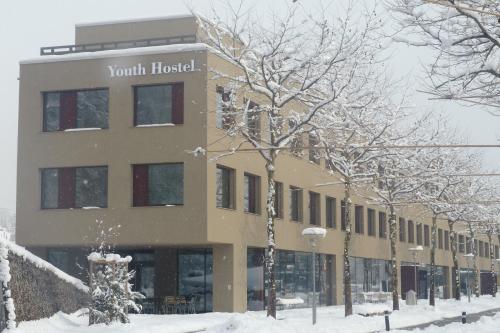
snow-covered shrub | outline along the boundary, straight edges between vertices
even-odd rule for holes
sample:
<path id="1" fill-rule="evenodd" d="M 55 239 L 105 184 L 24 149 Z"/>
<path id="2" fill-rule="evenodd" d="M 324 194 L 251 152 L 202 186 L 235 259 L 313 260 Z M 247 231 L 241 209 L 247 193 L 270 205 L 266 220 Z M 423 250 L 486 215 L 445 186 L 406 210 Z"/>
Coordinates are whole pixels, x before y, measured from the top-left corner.
<path id="1" fill-rule="evenodd" d="M 13 300 L 11 296 L 11 291 L 9 287 L 9 283 L 11 279 L 10 268 L 8 257 L 9 250 L 4 242 L 0 242 L 0 280 L 2 288 L 2 293 L 3 297 L 2 301 L 5 307 L 6 311 L 6 325 L 8 329 L 14 329 L 16 326 L 16 321 L 15 308 Z"/>
<path id="2" fill-rule="evenodd" d="M 138 313 L 141 311 L 141 306 L 135 302 L 144 298 L 141 293 L 132 291 L 130 282 L 136 272 L 128 270 L 128 264 L 131 260 L 130 256 L 123 258 L 117 254 L 92 252 L 88 257 L 90 265 L 91 296 L 91 300 L 89 308 L 89 324 L 95 324 L 104 323 L 108 325 L 113 322 L 117 321 L 123 323 L 129 323 L 128 313 L 131 310 Z"/>

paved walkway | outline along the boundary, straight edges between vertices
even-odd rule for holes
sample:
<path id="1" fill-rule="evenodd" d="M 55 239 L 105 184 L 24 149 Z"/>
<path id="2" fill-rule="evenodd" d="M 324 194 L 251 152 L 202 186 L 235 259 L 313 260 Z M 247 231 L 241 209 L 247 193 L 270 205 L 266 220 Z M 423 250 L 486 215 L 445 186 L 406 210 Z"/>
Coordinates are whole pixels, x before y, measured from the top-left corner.
<path id="1" fill-rule="evenodd" d="M 433 325 L 441 327 L 449 324 L 455 322 L 461 322 L 462 318 L 461 316 L 456 316 L 458 317 L 447 318 L 439 320 L 421 324 L 400 328 L 394 328 L 394 330 L 410 330 L 418 328 L 425 328 Z M 476 313 L 467 314 L 467 323 L 477 322 L 482 316 L 492 316 L 499 312 L 500 312 L 500 308 L 492 309 Z"/>

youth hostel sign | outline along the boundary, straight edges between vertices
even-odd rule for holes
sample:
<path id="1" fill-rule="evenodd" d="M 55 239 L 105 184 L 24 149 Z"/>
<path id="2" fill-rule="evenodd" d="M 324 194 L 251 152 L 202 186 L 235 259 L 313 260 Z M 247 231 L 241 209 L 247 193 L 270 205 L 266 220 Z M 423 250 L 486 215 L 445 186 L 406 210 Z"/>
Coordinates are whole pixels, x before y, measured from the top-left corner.
<path id="1" fill-rule="evenodd" d="M 195 63 L 193 58 L 189 61 L 184 63 L 181 62 L 177 63 L 167 63 L 159 61 L 153 62 L 147 65 L 143 65 L 142 63 L 138 63 L 132 66 L 126 66 L 128 67 L 113 65 L 107 65 L 108 75 L 112 78 L 138 76 L 169 74 L 191 72 L 195 72 Z"/>

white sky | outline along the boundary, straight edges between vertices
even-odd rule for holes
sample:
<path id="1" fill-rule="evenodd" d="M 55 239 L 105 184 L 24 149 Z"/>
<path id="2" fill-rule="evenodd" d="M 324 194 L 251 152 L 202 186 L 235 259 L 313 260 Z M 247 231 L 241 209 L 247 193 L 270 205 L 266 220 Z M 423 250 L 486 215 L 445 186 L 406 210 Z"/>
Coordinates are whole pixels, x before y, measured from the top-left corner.
<path id="1" fill-rule="evenodd" d="M 0 156 L 2 160 L 0 167 L 1 182 L 0 187 L 0 207 L 15 209 L 18 95 L 18 62 L 23 59 L 37 57 L 41 46 L 72 44 L 74 40 L 74 24 L 77 23 L 123 19 L 165 16 L 187 12 L 187 7 L 184 2 L 177 0 L 20 0 L 12 1 L 0 0 L 0 40 L 2 44 L 0 51 L 1 62 L 0 79 L 0 95 L 2 103 L 0 110 Z M 421 109 L 434 108 L 448 114 L 451 121 L 467 135 L 470 143 L 496 144 L 500 135 L 500 117 L 496 118 L 477 108 L 464 108 L 454 103 L 444 102 L 428 101 L 426 96 L 416 93 L 414 99 Z M 401 45 L 394 48 L 393 58 L 388 65 L 395 75 L 407 78 L 412 82 L 418 82 L 421 72 L 421 63 L 428 54 L 425 50 L 411 48 Z M 485 169 L 496 169 L 500 162 L 500 155 L 497 149 L 486 151 Z M 210 7 L 210 0 L 191 0 L 186 2 L 199 12 L 205 13 Z M 268 7 L 271 2 L 276 9 L 283 5 L 282 1 L 253 0 L 247 2 L 258 7 L 259 11 Z M 305 6 L 315 2 L 310 0 L 298 0 Z M 221 6 L 221 2 L 215 2 L 216 8 Z M 369 4 L 377 0 L 364 0 Z M 333 5 L 330 10 L 336 10 Z"/>

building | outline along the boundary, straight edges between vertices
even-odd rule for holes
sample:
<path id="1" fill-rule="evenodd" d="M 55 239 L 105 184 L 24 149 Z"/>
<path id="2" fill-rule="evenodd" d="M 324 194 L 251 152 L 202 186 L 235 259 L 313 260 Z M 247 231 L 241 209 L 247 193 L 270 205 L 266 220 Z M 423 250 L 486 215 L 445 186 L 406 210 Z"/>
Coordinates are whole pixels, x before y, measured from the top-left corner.
<path id="1" fill-rule="evenodd" d="M 212 68 L 236 72 L 235 68 L 200 41 L 203 35 L 192 16 L 179 16 L 146 20 L 108 22 L 76 25 L 74 46 L 42 48 L 42 57 L 21 62 L 20 71 L 19 142 L 17 199 L 17 242 L 71 274 L 86 277 L 78 266 L 85 267 L 88 250 L 99 243 L 97 219 L 105 229 L 120 225 L 119 231 L 111 240 L 119 252 L 132 255 L 136 273 L 135 287 L 147 296 L 147 309 L 155 308 L 168 295 L 196 295 L 198 311 L 239 311 L 263 309 L 265 300 L 263 258 L 265 243 L 265 164 L 252 153 L 241 153 L 211 161 L 210 156 L 197 156 L 189 152 L 217 141 L 223 136 L 222 106 L 220 102 L 224 97 L 224 81 L 212 78 Z M 318 248 L 319 304 L 342 304 L 342 189 L 338 187 L 319 187 L 315 185 L 334 178 L 325 168 L 325 162 L 307 154 L 300 156 L 285 154 L 279 158 L 276 174 L 279 181 L 276 228 L 278 268 L 278 296 L 282 298 L 302 297 L 306 306 L 311 303 L 310 250 L 300 231 L 311 224 L 328 228 L 328 234 Z M 352 272 L 354 301 L 362 301 L 367 291 L 390 291 L 387 213 L 379 207 L 367 205 L 361 197 L 354 197 L 355 230 L 352 241 Z M 405 291 L 414 285 L 413 257 L 408 249 L 417 245 L 423 246 L 418 273 L 419 296 L 427 298 L 428 264 L 431 218 L 423 218 L 420 210 L 413 208 L 399 211 L 398 263 L 401 267 L 400 290 Z M 452 265 L 446 221 L 440 221 L 436 258 L 439 276 L 438 287 L 440 297 L 449 297 Z M 482 270 L 489 270 L 490 262 L 481 238 L 483 251 L 479 262 Z M 464 259 L 460 258 L 461 266 L 466 267 Z"/>

